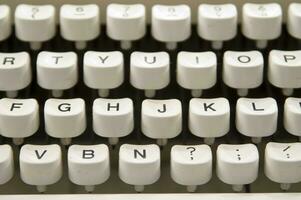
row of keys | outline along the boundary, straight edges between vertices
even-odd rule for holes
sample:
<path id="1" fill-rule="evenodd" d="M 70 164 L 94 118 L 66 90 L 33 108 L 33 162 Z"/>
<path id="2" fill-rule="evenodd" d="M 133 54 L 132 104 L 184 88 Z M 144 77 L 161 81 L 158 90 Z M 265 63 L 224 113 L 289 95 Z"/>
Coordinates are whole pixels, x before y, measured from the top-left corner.
<path id="1" fill-rule="evenodd" d="M 64 91 L 75 86 L 78 80 L 78 56 L 73 52 L 65 52 L 61 53 L 44 51 L 39 53 L 36 61 L 37 73 L 37 82 L 39 86 L 47 90 L 51 90 L 54 97 L 61 97 Z M 84 82 L 89 88 L 98 89 L 100 97 L 109 97 L 109 90 L 119 87 L 124 81 L 124 60 L 123 55 L 120 51 L 106 52 L 102 52 L 90 51 L 85 53 L 83 61 L 83 72 Z M 262 53 L 258 51 L 226 51 L 223 58 L 223 80 L 226 85 L 237 90 L 239 96 L 246 96 L 249 89 L 257 88 L 262 84 L 264 72 L 264 59 Z M 168 53 L 164 52 L 132 52 L 130 60 L 130 84 L 137 89 L 144 90 L 147 97 L 151 98 L 155 96 L 157 90 L 165 88 L 170 83 L 170 57 Z M 200 97 L 202 94 L 202 90 L 209 89 L 215 85 L 217 80 L 217 57 L 215 53 L 211 52 L 180 52 L 177 57 L 177 81 L 180 86 L 191 91 L 193 97 Z M 301 51 L 286 51 L 272 50 L 269 55 L 268 72 L 268 78 L 270 83 L 274 86 L 282 89 L 284 95 L 288 96 L 292 95 L 295 88 L 301 88 Z M 19 90 L 26 88 L 30 83 L 32 78 L 30 57 L 28 53 L 24 52 L 18 53 L 0 53 L 0 90 L 7 92 L 7 96 L 13 98 L 17 96 Z"/>
<path id="2" fill-rule="evenodd" d="M 22 4 L 17 6 L 15 13 L 15 19 L 16 35 L 21 41 L 30 42 L 32 49 L 40 49 L 41 43 L 49 40 L 55 36 L 56 29 L 55 24 L 55 7 L 51 5 L 42 5 L 44 6 Z M 198 33 L 200 37 L 206 40 L 212 41 L 213 48 L 218 49 L 222 48 L 223 41 L 231 40 L 236 36 L 238 19 L 237 8 L 232 4 L 201 4 L 198 9 Z M 247 3 L 243 5 L 242 14 L 242 33 L 248 38 L 257 41 L 257 47 L 263 48 L 267 45 L 267 41 L 275 39 L 281 35 L 282 15 L 281 5 L 275 3 L 265 4 L 255 4 Z M 191 8 L 186 5 L 155 5 L 152 9 L 152 17 L 151 21 L 152 29 L 152 34 L 155 39 L 162 42 L 167 42 L 167 49 L 175 49 L 177 43 L 185 40 L 189 38 L 191 33 Z M 67 40 L 76 42 L 76 46 L 79 50 L 85 48 L 86 42 L 94 39 L 98 37 L 100 33 L 100 21 L 99 6 L 92 4 L 90 5 L 63 5 L 60 10 L 60 24 L 62 37 Z M 139 40 L 146 34 L 146 13 L 144 5 L 140 4 L 130 5 L 116 4 L 112 4 L 107 7 L 107 16 L 106 20 L 107 30 L 107 35 L 114 40 L 121 41 L 121 47 L 128 50 L 131 46 L 131 41 Z M 288 30 L 291 35 L 296 38 L 301 39 L 301 17 L 300 13 L 301 3 L 293 3 L 289 6 L 288 17 Z M 8 38 L 11 33 L 10 7 L 4 5 L 0 6 L 0 29 L 3 30 L 0 34 L 0 41 Z"/>
<path id="3" fill-rule="evenodd" d="M 228 100 L 224 98 L 203 99 L 197 98 L 192 98 L 189 103 L 188 125 L 190 132 L 194 135 L 205 139 L 205 143 L 209 144 L 213 144 L 214 138 L 226 135 L 230 129 L 230 106 Z M 71 143 L 71 139 L 80 135 L 86 130 L 86 112 L 84 99 L 76 99 L 49 99 L 45 102 L 44 109 L 45 132 L 49 135 L 55 138 L 60 138 L 63 144 L 67 145 Z M 178 136 L 182 131 L 182 106 L 180 101 L 176 99 L 158 100 L 147 99 L 142 102 L 141 115 L 141 132 L 149 138 L 156 139 L 159 145 L 165 145 L 168 139 Z M 254 143 L 259 143 L 262 137 L 268 137 L 275 133 L 277 129 L 278 109 L 276 100 L 272 98 L 241 98 L 237 100 L 236 109 L 236 129 L 242 134 L 246 136 L 251 137 Z M 96 134 L 105 138 L 109 138 L 109 142 L 114 145 L 118 142 L 118 138 L 128 135 L 134 130 L 134 110 L 133 102 L 130 98 L 116 99 L 106 99 L 100 98 L 93 101 L 93 129 Z M 23 144 L 23 139 L 32 135 L 38 130 L 39 124 L 39 107 L 36 99 L 9 99 L 5 98 L 0 100 L 0 131 L 1 135 L 9 138 L 13 138 L 14 143 L 19 144 Z M 284 126 L 287 131 L 293 135 L 301 137 L 301 126 L 299 122 L 301 119 L 301 99 L 291 97 L 286 99 L 284 107 Z"/>
<path id="4" fill-rule="evenodd" d="M 30 145 L 28 144 L 21 147 L 19 158 L 20 170 L 20 175 L 23 182 L 27 184 L 37 186 L 38 192 L 46 192 L 46 186 L 51 185 L 59 181 L 63 174 L 63 169 L 62 152 L 60 146 L 56 144 L 48 145 Z M 232 185 L 234 191 L 242 191 L 245 184 L 251 184 L 257 179 L 259 168 L 259 153 L 257 147 L 253 144 L 244 144 L 232 145 L 222 144 L 218 146 L 216 153 L 216 172 L 218 177 L 222 182 Z M 68 169 L 68 175 L 71 182 L 77 185 L 85 186 L 86 191 L 92 192 L 96 185 L 100 185 L 108 180 L 110 176 L 110 161 L 109 148 L 103 144 L 97 145 L 71 145 L 68 149 L 67 157 Z M 211 148 L 207 145 L 176 145 L 171 148 L 170 157 L 170 167 L 171 177 L 176 183 L 186 186 L 189 192 L 194 192 L 199 185 L 203 185 L 209 182 L 212 176 L 213 157 Z M 161 169 L 160 147 L 154 144 L 146 145 L 142 145 L 122 144 L 119 150 L 119 177 L 124 183 L 135 186 L 136 192 L 143 192 L 144 186 L 154 184 L 160 177 Z M 288 190 L 291 184 L 301 182 L 301 171 L 299 170 L 301 162 L 301 143 L 277 143 L 271 142 L 266 145 L 265 151 L 264 166 L 265 174 L 270 180 L 281 184 L 281 189 Z M 0 145 L 0 153 L 3 157 L 0 161 L 0 184 L 5 184 L 12 178 L 14 171 L 14 161 L 12 148 L 8 145 Z"/>

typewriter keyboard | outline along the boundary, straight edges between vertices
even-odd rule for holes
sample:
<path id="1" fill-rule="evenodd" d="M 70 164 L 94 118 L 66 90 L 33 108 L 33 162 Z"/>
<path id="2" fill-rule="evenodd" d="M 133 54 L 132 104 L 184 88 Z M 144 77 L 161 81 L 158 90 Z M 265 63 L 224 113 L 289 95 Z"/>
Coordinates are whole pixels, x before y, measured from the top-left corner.
<path id="1" fill-rule="evenodd" d="M 150 8 L 142 4 L 123 4 L 111 3 L 105 7 L 105 18 L 101 4 L 63 4 L 59 6 L 46 3 L 37 5 L 18 3 L 16 7 L 2 0 L 0 7 L 0 200 L 38 199 L 53 200 L 68 199 L 72 200 L 85 199 L 95 200 L 102 199 L 167 199 L 174 200 L 183 199 L 234 200 L 243 198 L 249 200 L 296 200 L 301 198 L 301 156 L 301 3 L 297 1 L 286 6 L 276 3 L 214 4 L 200 3 L 196 8 L 186 3 L 169 5 L 156 3 Z"/>

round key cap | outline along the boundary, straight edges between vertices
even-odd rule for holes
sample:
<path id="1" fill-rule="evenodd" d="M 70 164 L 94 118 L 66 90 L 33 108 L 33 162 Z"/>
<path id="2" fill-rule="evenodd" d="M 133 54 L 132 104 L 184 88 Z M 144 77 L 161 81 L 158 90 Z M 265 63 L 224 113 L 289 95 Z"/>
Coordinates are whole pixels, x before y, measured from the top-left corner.
<path id="1" fill-rule="evenodd" d="M 301 8 L 301 3 L 291 3 L 288 8 L 288 9 L 287 28 L 290 35 L 298 39 L 301 39 L 301 16 L 300 12 Z"/>
<path id="2" fill-rule="evenodd" d="M 286 51 L 272 50 L 269 55 L 268 78 L 269 82 L 273 85 L 282 89 L 282 93 L 287 96 L 289 96 L 293 94 L 293 90 L 296 88 L 301 88 L 301 52 L 300 50 L 296 51 Z"/>
<path id="3" fill-rule="evenodd" d="M 193 135 L 204 138 L 206 144 L 212 145 L 216 137 L 220 137 L 228 133 L 230 129 L 230 107 L 228 99 L 222 98 L 208 99 L 192 98 L 189 103 L 189 129 Z"/>
<path id="4" fill-rule="evenodd" d="M 207 145 L 174 145 L 171 150 L 171 176 L 174 181 L 179 184 L 187 186 L 187 191 L 191 192 L 195 191 L 196 187 L 200 185 L 206 184 L 211 178 L 212 174 L 212 153 L 210 147 Z"/>
<path id="5" fill-rule="evenodd" d="M 151 29 L 152 35 L 156 40 L 167 43 L 167 49 L 172 50 L 176 48 L 176 44 L 189 38 L 191 33 L 191 11 L 189 6 L 185 5 L 154 5 L 152 8 L 152 12 Z"/>
<path id="6" fill-rule="evenodd" d="M 11 11 L 9 6 L 5 5 L 0 5 L 0 37 L 0 41 L 3 41 L 7 39 L 11 34 L 12 29 L 11 20 Z"/>
<path id="7" fill-rule="evenodd" d="M 98 37 L 100 33 L 100 18 L 99 9 L 98 5 L 94 4 L 84 5 L 72 5 L 66 4 L 61 7 L 60 12 L 60 27 L 62 37 L 67 40 L 76 42 L 75 44 L 77 49 L 84 49 L 86 46 L 86 42 L 94 39 Z"/>
<path id="8" fill-rule="evenodd" d="M 247 51 L 243 52 L 233 51 L 226 51 L 223 58 L 223 80 L 225 84 L 232 88 L 237 89 L 238 96 L 245 96 L 248 94 L 248 90 L 250 89 L 259 87 L 263 81 L 263 74 L 264 62 L 263 55 L 258 51 Z"/>
<path id="9" fill-rule="evenodd" d="M 277 125 L 278 111 L 277 102 L 272 98 L 241 98 L 237 100 L 236 109 L 236 122 L 235 120 L 237 130 L 242 134 L 246 136 L 252 137 L 252 141 L 255 143 L 259 143 L 262 137 L 266 137 L 271 135 L 275 133 L 277 129 Z"/>
<path id="10" fill-rule="evenodd" d="M 71 142 L 71 138 L 76 137 L 83 133 L 86 128 L 86 118 L 85 103 L 83 99 L 78 98 L 74 99 L 48 99 L 45 103 L 44 111 L 45 129 L 46 133 L 51 136 L 56 138 L 60 138 L 62 143 L 65 145 L 69 145 Z"/>
<path id="11" fill-rule="evenodd" d="M 244 36 L 250 39 L 257 41 L 257 48 L 266 48 L 268 40 L 272 40 L 277 38 L 281 35 L 282 25 L 282 12 L 281 7 L 278 3 L 260 4 L 247 3 L 243 5 L 242 16 L 242 32 Z"/>
<path id="12" fill-rule="evenodd" d="M 165 52 L 156 52 L 152 53 L 140 52 L 132 52 L 130 60 L 130 82 L 135 88 L 145 90 L 145 95 L 149 98 L 155 96 L 155 91 L 164 88 L 169 84 L 170 80 L 170 60 L 169 55 Z"/>
<path id="13" fill-rule="evenodd" d="M 87 86 L 91 88 L 98 89 L 99 96 L 104 97 L 109 96 L 109 90 L 119 87 L 123 83 L 124 79 L 124 62 L 123 55 L 120 51 L 104 52 L 100 52 L 90 51 L 85 53 L 84 58 L 84 81 Z"/>
<path id="14" fill-rule="evenodd" d="M 129 49 L 131 46 L 131 41 L 138 40 L 144 36 L 146 32 L 146 16 L 145 6 L 141 4 L 110 4 L 107 8 L 107 23 L 106 21 L 107 29 L 107 35 L 111 38 L 115 40 L 121 41 L 121 48 L 125 49 Z"/>
<path id="15" fill-rule="evenodd" d="M 266 146 L 265 152 L 265 156 L 264 171 L 266 176 L 271 180 L 275 182 L 280 183 L 283 190 L 288 190 L 292 183 L 297 183 L 301 182 L 301 173 L 300 169 L 301 161 L 301 157 L 300 153 L 301 149 L 301 143 L 281 143 L 269 142 Z"/>
<path id="16" fill-rule="evenodd" d="M 2 91 L 6 91 L 6 96 L 10 98 L 14 98 L 18 96 L 18 90 L 24 89 L 25 88 L 31 83 L 32 77 L 32 73 L 30 61 L 30 55 L 26 52 L 21 52 L 17 53 L 0 53 L 0 90 Z"/>
<path id="17" fill-rule="evenodd" d="M 161 171 L 160 168 L 160 148 L 156 145 L 153 144 L 149 145 L 138 145 L 122 144 L 119 150 L 119 176 L 122 181 L 130 185 L 134 185 L 137 192 L 142 192 L 145 185 L 149 185 L 155 183 L 159 179 Z"/>
<path id="18" fill-rule="evenodd" d="M 7 145 L 0 145 L 0 156 L 1 154 L 0 161 L 0 185 L 2 185 L 8 182 L 13 177 L 15 169 L 14 166 L 13 150 L 12 150 L 11 146 Z"/>
<path id="19" fill-rule="evenodd" d="M 216 169 L 218 178 L 222 181 L 227 184 L 231 184 L 234 191 L 241 191 L 243 185 L 253 183 L 257 179 L 259 166 L 259 153 L 257 148 L 254 144 L 232 145 L 220 144 L 217 149 L 217 165 Z"/>
<path id="20" fill-rule="evenodd" d="M 200 37 L 206 40 L 212 41 L 212 47 L 215 49 L 221 49 L 224 41 L 231 40 L 236 36 L 237 30 L 237 10 L 234 4 L 201 4 L 198 9 L 198 33 Z"/>
<path id="21" fill-rule="evenodd" d="M 160 100 L 151 100 L 147 99 L 142 102 L 141 119 L 141 129 L 144 135 L 151 138 L 156 139 L 159 145 L 165 145 L 168 138 L 173 138 L 180 134 L 182 130 L 182 108 L 181 103 L 178 99 Z"/>
<path id="22" fill-rule="evenodd" d="M 79 185 L 85 186 L 86 192 L 91 192 L 94 190 L 94 186 L 101 184 L 108 180 L 110 173 L 110 165 L 109 150 L 107 146 L 103 144 L 97 145 L 73 145 L 69 147 L 68 152 L 68 170 L 69 178 L 72 183 Z"/>
<path id="23" fill-rule="evenodd" d="M 32 135 L 38 131 L 39 125 L 39 107 L 38 102 L 34 99 L 12 99 L 4 98 L 0 100 L 0 129 L 1 135 L 9 138 L 13 138 L 13 142 L 17 145 L 23 144 L 23 139 Z"/>
<path id="24" fill-rule="evenodd" d="M 22 146 L 20 153 L 19 159 L 20 167 L 20 175 L 23 182 L 29 185 L 33 185 L 37 186 L 37 190 L 40 192 L 46 192 L 46 186 L 51 185 L 57 182 L 61 179 L 63 172 L 62 154 L 60 146 L 56 144 L 48 145 L 27 145 Z"/>
<path id="25" fill-rule="evenodd" d="M 208 89 L 214 86 L 216 82 L 216 76 L 217 60 L 216 55 L 212 52 L 180 52 L 177 57 L 177 81 L 180 86 L 187 89 L 190 89 L 193 97 L 200 97 L 203 89 Z"/>
<path id="26" fill-rule="evenodd" d="M 284 113 L 283 120 L 285 129 L 291 134 L 299 137 L 300 142 L 301 140 L 301 123 L 299 123 L 301 119 L 301 98 L 296 98 L 290 97 L 286 99 L 284 106 Z"/>
<path id="27" fill-rule="evenodd" d="M 47 41 L 51 39 L 55 36 L 56 31 L 55 14 L 55 7 L 52 5 L 33 5 L 21 4 L 16 7 L 15 16 L 15 20 L 16 34 L 17 38 L 23 41 L 27 42 L 31 42 L 31 47 L 34 51 L 41 48 L 41 42 Z"/>
<path id="28" fill-rule="evenodd" d="M 109 138 L 109 144 L 116 145 L 119 137 L 123 137 L 129 134 L 133 131 L 134 127 L 134 119 L 133 102 L 130 98 L 116 99 L 104 99 L 101 98 L 94 100 L 93 107 L 93 129 L 96 134 L 104 137 Z"/>
<path id="29" fill-rule="evenodd" d="M 73 87 L 77 83 L 78 75 L 78 70 L 77 55 L 73 52 L 68 52 L 60 53 L 43 51 L 38 54 L 37 63 L 37 81 L 40 87 L 45 89 L 52 90 L 52 95 L 55 97 L 61 97 L 63 94 L 63 90 L 69 89 Z"/>

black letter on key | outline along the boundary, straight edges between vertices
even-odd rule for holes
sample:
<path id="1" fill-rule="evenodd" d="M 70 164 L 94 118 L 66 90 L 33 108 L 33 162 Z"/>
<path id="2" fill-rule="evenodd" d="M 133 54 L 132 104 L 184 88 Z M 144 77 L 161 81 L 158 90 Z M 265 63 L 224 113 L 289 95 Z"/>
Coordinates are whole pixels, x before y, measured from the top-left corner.
<path id="1" fill-rule="evenodd" d="M 94 158 L 94 150 L 83 150 L 82 158 L 85 159 L 90 159 Z"/>
<path id="2" fill-rule="evenodd" d="M 264 111 L 264 109 L 262 108 L 256 108 L 256 106 L 254 102 L 252 102 L 252 106 L 254 111 Z"/>
<path id="3" fill-rule="evenodd" d="M 42 158 L 45 154 L 47 151 L 48 150 L 44 150 L 41 155 L 40 153 L 39 155 L 39 151 L 37 150 L 35 150 L 35 153 L 38 159 L 42 159 Z"/>
<path id="4" fill-rule="evenodd" d="M 293 55 L 284 55 L 284 59 L 286 63 L 287 62 L 290 60 L 294 60 L 297 58 Z"/>
<path id="5" fill-rule="evenodd" d="M 5 57 L 3 61 L 3 65 L 7 64 L 5 63 L 10 63 L 12 66 L 14 64 L 15 58 L 13 57 Z"/>
<path id="6" fill-rule="evenodd" d="M 140 152 L 136 149 L 134 149 L 134 158 L 137 159 L 138 154 L 141 158 L 145 159 L 146 157 L 146 151 L 144 148 L 142 153 Z"/>
<path id="7" fill-rule="evenodd" d="M 217 111 L 215 109 L 210 106 L 212 106 L 216 103 L 212 103 L 208 105 L 206 103 L 202 104 L 204 105 L 204 109 L 207 113 L 208 109 L 211 109 L 213 111 Z"/>
<path id="8" fill-rule="evenodd" d="M 200 57 L 196 56 L 196 63 L 199 64 L 199 58 Z"/>
<path id="9" fill-rule="evenodd" d="M 55 64 L 58 64 L 59 59 L 64 57 L 62 56 L 53 56 L 53 57 L 55 60 Z"/>
<path id="10" fill-rule="evenodd" d="M 10 110 L 11 111 L 15 110 L 13 109 L 16 108 L 21 108 L 21 105 L 23 105 L 23 103 L 12 103 Z"/>
<path id="11" fill-rule="evenodd" d="M 100 59 L 103 64 L 104 64 L 107 59 L 110 57 L 108 56 L 104 57 L 104 58 L 100 56 L 99 57 Z"/>
<path id="12" fill-rule="evenodd" d="M 154 64 L 156 61 L 156 56 L 153 56 L 153 60 L 151 61 L 149 61 L 147 56 L 145 56 L 144 59 L 146 63 L 150 64 Z"/>
<path id="13" fill-rule="evenodd" d="M 70 112 L 71 110 L 71 104 L 67 103 L 63 103 L 58 106 L 58 110 L 62 112 Z M 66 107 L 63 107 L 64 106 Z"/>
<path id="14" fill-rule="evenodd" d="M 163 109 L 162 110 L 158 109 L 156 110 L 160 113 L 165 113 L 166 111 L 166 104 L 163 104 Z"/>
<path id="15" fill-rule="evenodd" d="M 249 63 L 251 60 L 252 59 L 248 56 L 243 55 L 238 57 L 238 61 L 242 63 Z"/>
<path id="16" fill-rule="evenodd" d="M 118 110 L 119 112 L 119 104 L 118 102 L 115 106 L 111 106 L 111 104 L 110 103 L 106 104 L 109 105 L 107 107 L 107 111 L 110 111 L 111 109 L 112 107 L 112 109 L 115 108 L 117 112 Z"/>

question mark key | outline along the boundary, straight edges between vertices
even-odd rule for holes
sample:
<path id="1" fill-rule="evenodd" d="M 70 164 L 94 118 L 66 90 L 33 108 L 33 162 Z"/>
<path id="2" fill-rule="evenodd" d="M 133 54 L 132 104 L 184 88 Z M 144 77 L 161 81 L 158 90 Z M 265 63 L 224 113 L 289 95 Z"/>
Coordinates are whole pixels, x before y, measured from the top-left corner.
<path id="1" fill-rule="evenodd" d="M 173 180 L 177 183 L 181 185 L 189 186 L 193 186 L 202 185 L 206 183 L 211 179 L 212 173 L 212 153 L 211 148 L 207 145 L 174 145 L 171 150 L 171 175 Z"/>

